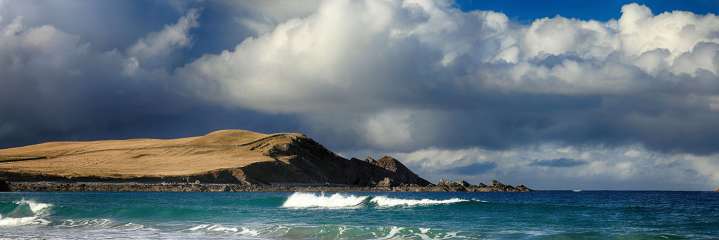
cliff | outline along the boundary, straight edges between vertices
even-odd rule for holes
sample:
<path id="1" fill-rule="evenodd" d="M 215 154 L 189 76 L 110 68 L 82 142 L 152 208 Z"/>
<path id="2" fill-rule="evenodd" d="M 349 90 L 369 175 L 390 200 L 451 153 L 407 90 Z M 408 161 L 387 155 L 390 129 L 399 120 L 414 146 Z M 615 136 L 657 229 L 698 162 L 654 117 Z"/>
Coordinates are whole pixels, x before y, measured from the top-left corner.
<path id="1" fill-rule="evenodd" d="M 73 142 L 53 142 L 0 150 L 0 177 L 4 177 L 9 182 L 30 181 L 87 182 L 200 183 L 238 184 L 248 186 L 299 186 L 303 185 L 372 186 L 390 187 L 404 185 L 426 186 L 432 184 L 415 174 L 395 158 L 385 157 L 378 160 L 370 159 L 365 160 L 353 159 L 348 160 L 330 151 L 307 136 L 297 133 L 264 134 L 241 130 L 220 130 L 203 136 L 175 139 L 140 139 Z"/>

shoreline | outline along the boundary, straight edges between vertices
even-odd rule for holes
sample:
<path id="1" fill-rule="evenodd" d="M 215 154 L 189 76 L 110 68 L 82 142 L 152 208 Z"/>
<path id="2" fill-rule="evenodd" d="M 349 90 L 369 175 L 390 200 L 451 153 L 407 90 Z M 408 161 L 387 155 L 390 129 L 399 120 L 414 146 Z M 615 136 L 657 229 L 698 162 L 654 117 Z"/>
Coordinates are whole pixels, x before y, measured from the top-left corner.
<path id="1" fill-rule="evenodd" d="M 0 192 L 529 192 L 534 190 L 526 188 L 517 188 L 503 184 L 503 188 L 488 186 L 483 187 L 454 185 L 434 185 L 428 186 L 406 185 L 388 187 L 366 186 L 328 185 L 251 185 L 220 183 L 157 183 L 135 182 L 74 182 L 52 181 L 8 181 L 0 183 Z"/>

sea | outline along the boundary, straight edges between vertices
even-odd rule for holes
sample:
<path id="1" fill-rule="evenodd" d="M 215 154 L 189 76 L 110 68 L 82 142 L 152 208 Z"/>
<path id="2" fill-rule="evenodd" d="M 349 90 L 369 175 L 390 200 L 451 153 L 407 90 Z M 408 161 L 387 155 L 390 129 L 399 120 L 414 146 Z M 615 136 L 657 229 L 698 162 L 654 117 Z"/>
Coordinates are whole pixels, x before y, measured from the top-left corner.
<path id="1" fill-rule="evenodd" d="M 719 239 L 719 193 L 710 192 L 594 191 L 537 191 L 526 193 L 251 193 L 143 193 L 139 192 L 119 193 L 88 192 L 16 193 L 0 193 L 0 239 Z"/>

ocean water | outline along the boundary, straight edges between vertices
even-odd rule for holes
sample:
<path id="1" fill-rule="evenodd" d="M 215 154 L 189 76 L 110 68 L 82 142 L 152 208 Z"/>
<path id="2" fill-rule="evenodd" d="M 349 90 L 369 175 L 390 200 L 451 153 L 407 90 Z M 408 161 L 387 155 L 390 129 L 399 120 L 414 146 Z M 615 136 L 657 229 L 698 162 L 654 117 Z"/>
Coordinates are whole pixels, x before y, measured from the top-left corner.
<path id="1" fill-rule="evenodd" d="M 527 193 L 269 193 L 0 193 L 0 239 L 338 239 L 719 239 L 719 193 L 707 192 L 584 192 L 542 191 Z"/>

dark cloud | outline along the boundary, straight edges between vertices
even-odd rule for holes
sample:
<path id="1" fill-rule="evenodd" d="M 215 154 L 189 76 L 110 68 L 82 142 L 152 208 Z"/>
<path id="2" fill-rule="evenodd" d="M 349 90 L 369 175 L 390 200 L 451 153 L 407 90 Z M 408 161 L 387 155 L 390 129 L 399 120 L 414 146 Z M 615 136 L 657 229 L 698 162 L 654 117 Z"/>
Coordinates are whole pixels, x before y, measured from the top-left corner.
<path id="1" fill-rule="evenodd" d="M 479 163 L 475 163 L 464 166 L 452 168 L 445 170 L 445 172 L 450 174 L 465 175 L 477 175 L 482 174 L 488 172 L 497 168 L 497 164 L 493 162 L 477 162 Z"/>
<path id="2" fill-rule="evenodd" d="M 567 158 L 559 158 L 557 159 L 553 159 L 537 160 L 533 161 L 530 165 L 534 166 L 551 167 L 574 167 L 584 165 L 588 163 L 587 161 L 573 159 Z"/>

